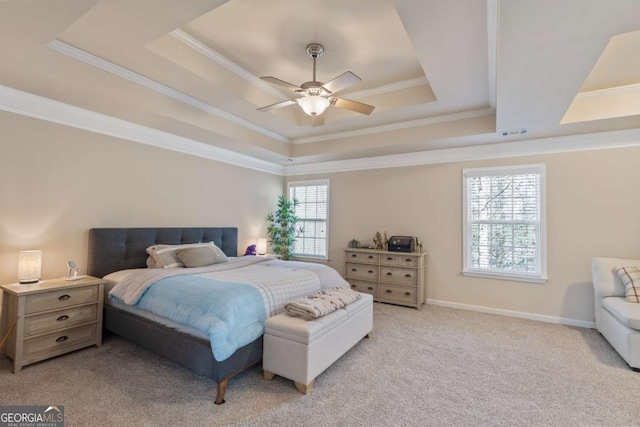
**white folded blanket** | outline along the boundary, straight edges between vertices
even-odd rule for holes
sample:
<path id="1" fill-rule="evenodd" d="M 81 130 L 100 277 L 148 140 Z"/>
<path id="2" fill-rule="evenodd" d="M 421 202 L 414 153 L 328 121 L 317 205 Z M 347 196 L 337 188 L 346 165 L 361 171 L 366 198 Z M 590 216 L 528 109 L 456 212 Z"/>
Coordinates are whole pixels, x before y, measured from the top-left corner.
<path id="1" fill-rule="evenodd" d="M 285 311 L 290 315 L 304 318 L 310 320 L 323 316 L 343 307 L 348 304 L 360 299 L 360 293 L 346 288 L 341 288 L 335 287 L 293 300 L 285 304 Z"/>

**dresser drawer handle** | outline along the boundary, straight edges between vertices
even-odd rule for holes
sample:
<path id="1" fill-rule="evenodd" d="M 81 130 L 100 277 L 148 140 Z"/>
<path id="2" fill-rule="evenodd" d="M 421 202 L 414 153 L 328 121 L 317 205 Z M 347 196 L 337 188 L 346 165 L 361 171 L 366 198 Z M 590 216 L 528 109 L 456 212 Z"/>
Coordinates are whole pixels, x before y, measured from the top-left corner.
<path id="1" fill-rule="evenodd" d="M 410 274 L 406 274 L 405 276 L 406 278 L 410 278 L 413 276 Z"/>
<path id="2" fill-rule="evenodd" d="M 370 286 L 369 285 L 368 290 L 373 290 L 374 288 Z"/>
<path id="3" fill-rule="evenodd" d="M 369 254 L 368 259 L 374 259 L 374 256 L 370 255 Z"/>
<path id="4" fill-rule="evenodd" d="M 352 258 L 357 258 L 357 254 L 352 254 L 352 256 L 351 254 Z"/>
<path id="5" fill-rule="evenodd" d="M 70 318 L 68 317 L 70 316 L 64 315 L 63 315 L 59 317 L 58 316 L 57 321 L 64 321 Z"/>
<path id="6" fill-rule="evenodd" d="M 352 268 L 351 272 L 352 271 L 353 272 L 357 272 L 357 269 L 356 268 Z"/>
<path id="7" fill-rule="evenodd" d="M 390 294 L 391 292 L 392 294 L 392 290 L 386 290 L 386 293 Z"/>
<path id="8" fill-rule="evenodd" d="M 392 276 L 392 273 L 391 272 L 387 272 L 386 275 L 388 276 Z"/>
<path id="9" fill-rule="evenodd" d="M 394 258 L 390 257 L 385 258 L 389 261 L 394 260 L 392 259 Z"/>
<path id="10" fill-rule="evenodd" d="M 411 293 L 409 292 L 405 292 L 405 296 L 411 296 Z"/>
<path id="11" fill-rule="evenodd" d="M 369 270 L 368 272 L 369 274 L 373 274 L 375 272 L 373 270 Z"/>
<path id="12" fill-rule="evenodd" d="M 65 295 L 61 295 L 58 299 L 62 301 L 67 300 L 71 298 L 71 296 L 67 294 L 63 294 Z"/>
<path id="13" fill-rule="evenodd" d="M 405 259 L 405 262 L 412 262 L 413 260 L 409 258 Z"/>
<path id="14" fill-rule="evenodd" d="M 58 343 L 66 341 L 68 338 L 67 336 L 62 336 L 58 338 L 57 337 L 56 342 L 58 342 Z"/>

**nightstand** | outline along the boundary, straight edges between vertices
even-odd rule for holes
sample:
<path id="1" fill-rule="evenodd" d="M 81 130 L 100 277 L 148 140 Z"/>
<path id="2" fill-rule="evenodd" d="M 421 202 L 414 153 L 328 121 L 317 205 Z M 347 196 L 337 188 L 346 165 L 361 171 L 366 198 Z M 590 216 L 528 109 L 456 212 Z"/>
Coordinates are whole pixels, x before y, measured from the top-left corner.
<path id="1" fill-rule="evenodd" d="M 19 372 L 23 366 L 93 345 L 101 346 L 102 341 L 103 292 L 104 280 L 88 276 L 75 282 L 62 279 L 47 280 L 32 284 L 14 284 L 0 286 L 3 292 L 0 326 L 0 338 L 9 333 L 4 352 L 14 361 L 14 373 Z"/>

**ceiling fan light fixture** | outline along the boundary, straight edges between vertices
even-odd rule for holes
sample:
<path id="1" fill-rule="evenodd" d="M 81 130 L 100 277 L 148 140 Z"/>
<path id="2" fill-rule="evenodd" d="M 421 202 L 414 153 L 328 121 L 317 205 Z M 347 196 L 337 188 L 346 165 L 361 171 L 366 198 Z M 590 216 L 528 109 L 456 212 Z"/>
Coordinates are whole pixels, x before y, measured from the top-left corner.
<path id="1" fill-rule="evenodd" d="M 307 115 L 314 116 L 322 114 L 325 110 L 331 103 L 327 98 L 320 96 L 312 95 L 297 99 L 297 102 Z"/>

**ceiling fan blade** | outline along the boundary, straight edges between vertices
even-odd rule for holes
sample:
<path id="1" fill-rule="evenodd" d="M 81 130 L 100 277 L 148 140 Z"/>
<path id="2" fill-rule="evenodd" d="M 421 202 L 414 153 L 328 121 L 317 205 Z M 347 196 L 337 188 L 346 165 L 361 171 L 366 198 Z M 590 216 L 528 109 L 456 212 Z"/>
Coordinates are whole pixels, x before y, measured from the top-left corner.
<path id="1" fill-rule="evenodd" d="M 334 79 L 323 85 L 323 88 L 327 90 L 329 93 L 333 94 L 359 83 L 362 81 L 358 76 L 351 72 L 347 71 Z"/>
<path id="2" fill-rule="evenodd" d="M 280 102 L 263 107 L 257 109 L 257 111 L 268 111 L 284 107 L 291 105 L 296 104 L 296 101 L 292 99 L 289 100 Z"/>
<path id="3" fill-rule="evenodd" d="M 260 77 L 260 79 L 275 85 L 287 88 L 288 89 L 293 91 L 297 91 L 302 90 L 300 87 L 282 80 L 276 78 L 271 76 L 266 76 L 264 77 Z"/>
<path id="4" fill-rule="evenodd" d="M 373 111 L 375 107 L 370 105 L 350 100 L 341 98 L 332 97 L 330 100 L 333 106 L 340 108 L 344 108 L 356 112 L 363 114 L 369 115 Z"/>
<path id="5" fill-rule="evenodd" d="M 312 127 L 321 126 L 325 124 L 323 115 L 321 114 L 319 115 L 311 116 L 311 119 Z"/>

